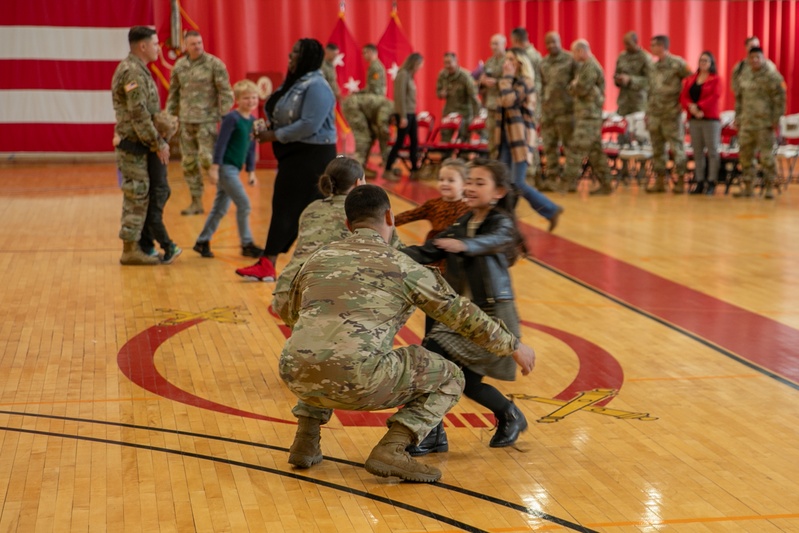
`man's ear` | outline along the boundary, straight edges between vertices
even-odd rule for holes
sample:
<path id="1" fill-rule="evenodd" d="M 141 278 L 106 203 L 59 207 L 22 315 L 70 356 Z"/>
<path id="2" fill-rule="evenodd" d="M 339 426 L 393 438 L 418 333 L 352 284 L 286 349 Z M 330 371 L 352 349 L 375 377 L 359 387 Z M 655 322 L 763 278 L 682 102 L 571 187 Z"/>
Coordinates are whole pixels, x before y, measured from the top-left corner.
<path id="1" fill-rule="evenodd" d="M 347 228 L 352 234 L 353 232 L 352 225 L 348 219 L 346 219 L 345 222 Z"/>
<path id="2" fill-rule="evenodd" d="M 385 215 L 385 220 L 386 224 L 390 227 L 394 227 L 394 216 L 393 212 L 391 208 L 390 208 L 386 210 Z"/>

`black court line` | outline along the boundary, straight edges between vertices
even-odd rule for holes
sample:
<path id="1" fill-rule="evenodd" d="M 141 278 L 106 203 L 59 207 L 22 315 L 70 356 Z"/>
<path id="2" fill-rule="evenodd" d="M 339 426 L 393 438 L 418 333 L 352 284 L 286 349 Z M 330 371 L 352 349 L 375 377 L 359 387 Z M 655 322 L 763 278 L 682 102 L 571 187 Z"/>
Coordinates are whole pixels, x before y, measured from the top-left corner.
<path id="1" fill-rule="evenodd" d="M 628 303 L 621 299 L 563 272 L 556 268 L 538 259 L 527 256 L 527 260 L 582 287 L 608 299 L 621 306 L 638 314 L 646 317 L 658 323 L 686 336 L 699 343 L 747 367 L 794 389 L 799 391 L 799 384 L 792 381 L 709 341 L 694 333 Z"/>
<path id="2" fill-rule="evenodd" d="M 362 491 L 305 476 L 257 465 L 178 450 L 97 438 L 7 427 L 0 427 L 0 430 L 74 439 L 123 446 L 197 458 L 257 470 L 319 485 L 398 507 L 454 526 L 470 532 L 488 532 L 445 516 L 410 505 Z M 288 448 L 224 437 L 170 429 L 91 419 L 0 410 L 0 414 L 41 418 L 65 421 L 77 422 L 144 430 L 227 442 L 288 453 Z M 426 485 L 432 488 L 440 488 L 530 515 L 574 531 L 585 533 L 599 533 L 594 530 L 573 522 L 538 511 L 530 509 L 522 505 L 453 485 L 438 482 Z M 324 455 L 324 459 L 334 463 L 363 468 L 363 464 L 356 462 Z"/>

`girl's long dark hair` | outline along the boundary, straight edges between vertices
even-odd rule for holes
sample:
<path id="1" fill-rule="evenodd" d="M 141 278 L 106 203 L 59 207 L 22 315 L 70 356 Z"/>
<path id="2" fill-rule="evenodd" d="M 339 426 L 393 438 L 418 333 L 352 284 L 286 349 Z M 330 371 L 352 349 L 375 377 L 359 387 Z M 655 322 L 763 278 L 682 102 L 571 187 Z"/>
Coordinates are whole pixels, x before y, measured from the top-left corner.
<path id="1" fill-rule="evenodd" d="M 308 73 L 321 67 L 324 57 L 324 48 L 318 40 L 310 38 L 299 39 L 299 56 L 295 68 L 293 72 L 287 71 L 286 77 L 284 83 L 268 99 L 265 105 L 265 112 L 267 117 L 272 118 L 275 106 L 281 97 L 303 76 Z"/>
<path id="2" fill-rule="evenodd" d="M 520 256 L 527 256 L 527 251 L 524 239 L 519 231 L 515 211 L 517 201 L 516 188 L 511 179 L 508 167 L 503 163 L 497 160 L 482 158 L 476 158 L 468 164 L 469 169 L 478 168 L 485 168 L 492 176 L 496 186 L 504 188 L 507 192 L 505 196 L 498 200 L 494 208 L 510 218 L 514 222 L 515 236 L 514 243 L 508 247 L 505 253 L 510 265 L 513 265 Z"/>

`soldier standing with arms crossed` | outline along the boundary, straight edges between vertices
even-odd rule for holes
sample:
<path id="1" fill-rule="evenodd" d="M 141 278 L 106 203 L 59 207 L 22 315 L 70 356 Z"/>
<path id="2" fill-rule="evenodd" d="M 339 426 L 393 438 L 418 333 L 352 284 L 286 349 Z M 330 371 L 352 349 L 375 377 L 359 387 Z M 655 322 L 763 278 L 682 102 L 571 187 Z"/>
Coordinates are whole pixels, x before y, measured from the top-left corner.
<path id="1" fill-rule="evenodd" d="M 649 70 L 651 66 L 651 59 L 639 44 L 637 33 L 633 31 L 629 31 L 624 35 L 623 40 L 624 49 L 617 59 L 614 75 L 614 83 L 619 89 L 617 100 L 617 113 L 624 117 L 634 113 L 645 111 L 646 107 L 649 78 Z M 625 158 L 622 162 L 622 179 L 630 179 L 628 162 Z M 620 142 L 629 142 L 633 140 L 628 132 Z"/>
<path id="2" fill-rule="evenodd" d="M 754 162 L 754 154 L 759 151 L 759 161 L 763 171 L 765 199 L 774 199 L 773 187 L 776 171 L 773 152 L 775 130 L 779 124 L 780 117 L 785 113 L 786 99 L 786 86 L 783 78 L 777 69 L 768 67 L 762 48 L 754 47 L 749 50 L 748 59 L 749 64 L 738 80 L 738 95 L 735 106 L 736 116 L 735 121 L 738 127 L 740 148 L 739 153 L 743 176 L 743 188 L 732 195 L 736 197 L 753 197 L 753 183 L 756 173 Z"/>
<path id="3" fill-rule="evenodd" d="M 663 34 L 652 37 L 651 48 L 653 55 L 659 59 L 650 69 L 649 90 L 647 105 L 647 125 L 650 135 L 653 153 L 653 163 L 656 180 L 654 185 L 646 189 L 647 193 L 661 193 L 666 192 L 665 178 L 668 159 L 668 152 L 665 145 L 667 141 L 674 155 L 674 167 L 678 177 L 673 188 L 673 193 L 680 194 L 684 192 L 684 179 L 687 161 L 684 148 L 684 131 L 680 101 L 683 80 L 692 74 L 684 59 L 669 53 L 669 38 Z"/>
<path id="4" fill-rule="evenodd" d="M 575 187 L 581 173 L 583 160 L 588 157 L 593 173 L 599 183 L 599 187 L 589 193 L 593 195 L 608 195 L 613 192 L 610 184 L 608 162 L 601 145 L 602 112 L 604 101 L 605 84 L 604 71 L 590 51 L 589 43 L 582 38 L 572 43 L 571 52 L 578 66 L 574 80 L 570 83 L 569 92 L 574 98 L 574 106 L 575 128 L 568 148 L 565 172 L 565 178 L 570 188 Z"/>
<path id="5" fill-rule="evenodd" d="M 541 64 L 542 90 L 541 106 L 542 110 L 541 133 L 546 161 L 546 181 L 550 187 L 559 180 L 561 175 L 559 143 L 567 151 L 574 129 L 573 99 L 567 90 L 577 71 L 577 65 L 570 53 L 562 49 L 560 35 L 555 32 L 549 32 L 545 37 L 545 44 L 549 53 L 543 60 Z M 570 184 L 564 179 L 561 185 L 561 191 L 576 192 L 576 184 Z"/>
<path id="6" fill-rule="evenodd" d="M 146 64 L 157 60 L 159 52 L 159 41 L 155 29 L 143 26 L 133 26 L 127 34 L 131 52 L 118 66 L 114 73 L 112 81 L 112 97 L 116 117 L 115 134 L 121 139 L 115 150 L 118 167 L 122 175 L 123 205 L 119 236 L 123 243 L 123 251 L 119 262 L 124 265 L 152 265 L 160 263 L 159 257 L 146 254 L 141 250 L 139 242 L 147 213 L 150 182 L 148 160 L 152 163 L 149 168 L 162 167 L 169 162 L 169 146 L 158 133 L 153 122 L 153 116 L 160 111 L 160 102 L 156 86 Z"/>
<path id="7" fill-rule="evenodd" d="M 217 127 L 222 115 L 232 107 L 233 95 L 226 67 L 223 62 L 214 56 L 204 51 L 202 36 L 196 31 L 186 32 L 185 43 L 187 55 L 177 60 L 171 74 L 166 110 L 170 114 L 178 116 L 180 121 L 180 141 L 183 172 L 191 194 L 191 205 L 180 212 L 184 215 L 202 214 L 204 210 L 202 205 L 203 179 L 201 170 L 207 173 L 212 163 L 212 156 L 217 134 Z"/>

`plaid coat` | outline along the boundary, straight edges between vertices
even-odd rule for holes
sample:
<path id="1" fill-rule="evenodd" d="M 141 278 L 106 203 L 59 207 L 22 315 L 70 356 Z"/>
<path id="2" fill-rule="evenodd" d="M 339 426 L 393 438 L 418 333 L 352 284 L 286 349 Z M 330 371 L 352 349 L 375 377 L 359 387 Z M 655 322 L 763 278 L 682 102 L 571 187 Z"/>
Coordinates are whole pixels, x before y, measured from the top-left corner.
<path id="1" fill-rule="evenodd" d="M 532 78 L 519 78 L 511 76 L 504 76 L 498 81 L 499 91 L 498 105 L 495 114 L 496 120 L 493 135 L 495 150 L 499 149 L 503 129 L 509 145 L 513 162 L 527 161 L 529 165 L 533 163 L 533 150 L 537 150 L 537 143 L 536 126 L 534 117 L 536 105 L 535 83 Z M 497 157 L 499 153 L 493 153 L 492 157 Z"/>

